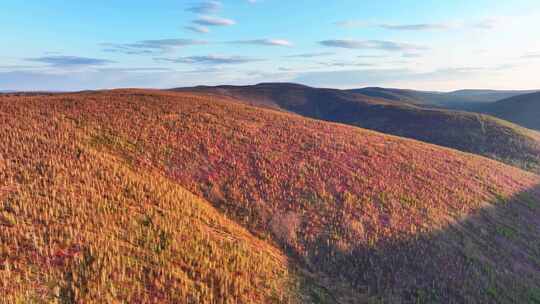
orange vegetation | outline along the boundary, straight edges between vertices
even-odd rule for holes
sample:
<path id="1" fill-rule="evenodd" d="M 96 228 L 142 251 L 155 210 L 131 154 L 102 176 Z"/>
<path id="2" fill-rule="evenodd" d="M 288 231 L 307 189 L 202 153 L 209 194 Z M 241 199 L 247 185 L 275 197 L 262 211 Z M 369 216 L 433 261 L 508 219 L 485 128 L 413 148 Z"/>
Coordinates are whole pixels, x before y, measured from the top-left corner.
<path id="1" fill-rule="evenodd" d="M 540 279 L 538 240 L 524 241 L 540 232 L 537 218 L 540 177 L 485 158 L 348 126 L 307 119 L 295 115 L 261 109 L 195 94 L 132 90 L 47 96 L 0 98 L 1 138 L 8 138 L 0 144 L 0 184 L 9 189 L 1 199 L 2 279 L 10 297 L 19 299 L 57 297 L 83 301 L 88 298 L 127 300 L 144 295 L 142 302 L 175 301 L 176 297 L 189 297 L 210 303 L 247 302 L 291 301 L 302 299 L 304 293 L 322 302 L 395 301 L 500 301 L 537 299 Z M 223 213 L 219 214 L 180 186 L 208 200 Z M 273 244 L 277 244 L 295 265 L 294 272 Z M 223 217 L 229 217 L 249 229 L 259 240 Z M 523 277 L 518 269 L 532 269 Z"/>

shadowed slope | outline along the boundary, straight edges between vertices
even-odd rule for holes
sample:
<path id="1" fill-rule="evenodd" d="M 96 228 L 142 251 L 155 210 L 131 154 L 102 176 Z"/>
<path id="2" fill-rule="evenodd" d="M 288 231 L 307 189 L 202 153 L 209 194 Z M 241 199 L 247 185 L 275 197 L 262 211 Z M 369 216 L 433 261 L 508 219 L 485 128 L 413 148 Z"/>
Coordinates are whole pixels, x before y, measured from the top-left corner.
<path id="1" fill-rule="evenodd" d="M 235 223 L 225 218 L 206 202 L 152 171 L 130 166 L 124 160 L 93 148 L 104 143 L 93 139 L 92 129 L 86 128 L 84 122 L 65 115 L 65 107 L 78 107 L 67 97 L 53 97 L 49 103 L 44 96 L 32 98 L 0 98 L 0 228 L 0 303 L 273 303 L 296 302 L 298 295 L 295 276 L 289 273 L 287 258 L 276 248 L 258 239 Z M 136 147 L 125 141 L 113 141 L 117 146 L 130 151 Z"/>
<path id="2" fill-rule="evenodd" d="M 386 95 L 377 95 L 377 98 L 333 89 L 320 89 L 294 84 L 271 84 L 238 87 L 232 86 L 187 88 L 177 90 L 198 92 L 237 98 L 249 104 L 280 109 L 317 119 L 348 124 L 399 136 L 411 138 L 485 156 L 535 172 L 540 172 L 540 141 L 537 133 L 487 115 L 438 109 L 430 109 L 408 104 L 406 100 L 392 101 L 379 98 L 391 98 Z"/>
<path id="3" fill-rule="evenodd" d="M 522 95 L 503 100 L 486 106 L 482 108 L 482 111 L 501 118 L 531 129 L 540 130 L 540 93 Z"/>
<path id="4" fill-rule="evenodd" d="M 406 239 L 386 239 L 373 244 L 357 247 L 350 251 L 337 247 L 329 246 L 325 252 L 331 252 L 331 256 L 326 255 L 318 256 L 320 260 L 332 261 L 327 270 L 338 275 L 348 275 L 351 269 L 357 269 L 361 275 L 347 277 L 356 286 L 375 296 L 369 298 L 375 303 L 540 303 L 540 286 L 539 282 L 540 260 L 540 241 L 536 236 L 540 231 L 540 185 L 528 190 L 503 199 L 495 200 L 465 217 L 455 218 L 428 233 L 419 234 L 415 237 Z"/>
<path id="5" fill-rule="evenodd" d="M 211 201 L 225 213 L 261 237 L 276 240 L 305 270 L 304 275 L 334 294 L 343 303 L 382 299 L 388 302 L 419 302 L 437 299 L 443 302 L 461 302 L 473 299 L 477 302 L 526 302 L 536 299 L 540 280 L 538 264 L 538 204 L 540 193 L 533 188 L 540 183 L 540 177 L 487 159 L 431 145 L 346 126 L 306 119 L 294 115 L 211 99 L 205 95 L 144 91 L 115 91 L 109 92 L 27 98 L 26 105 L 47 116 L 63 117 L 76 123 L 89 137 L 89 143 L 100 151 L 117 155 L 139 171 L 158 171 Z M 320 289 L 307 286 L 314 298 L 320 295 Z M 508 242 L 498 239 L 500 235 L 517 236 Z M 351 290 L 364 296 L 353 295 L 348 297 Z M 509 246 L 497 251 L 499 245 Z M 529 270 L 523 277 L 523 267 Z"/>

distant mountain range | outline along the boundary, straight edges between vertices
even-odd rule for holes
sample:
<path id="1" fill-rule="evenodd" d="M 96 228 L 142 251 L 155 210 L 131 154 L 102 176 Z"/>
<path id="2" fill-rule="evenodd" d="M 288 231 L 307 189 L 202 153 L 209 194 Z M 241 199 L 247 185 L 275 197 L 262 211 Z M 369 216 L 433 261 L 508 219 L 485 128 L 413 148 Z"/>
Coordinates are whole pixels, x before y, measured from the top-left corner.
<path id="1" fill-rule="evenodd" d="M 520 95 L 536 92 L 538 90 L 461 90 L 450 92 L 435 92 L 387 88 L 372 87 L 366 88 L 349 90 L 349 92 L 359 93 L 364 95 L 383 98 L 391 100 L 406 102 L 414 104 L 443 107 L 447 108 L 465 110 L 475 110 L 480 108 L 485 104 Z"/>
<path id="2" fill-rule="evenodd" d="M 481 108 L 482 111 L 490 114 L 526 127 L 532 129 L 540 130 L 540 92 L 522 95 L 521 95 L 502 100 L 485 106 Z"/>
<path id="3" fill-rule="evenodd" d="M 295 113 L 306 117 L 347 124 L 398 136 L 411 138 L 489 157 L 530 170 L 540 170 L 540 134 L 536 132 L 488 115 L 483 114 L 428 107 L 422 105 L 427 99 L 417 103 L 413 97 L 422 94 L 426 96 L 435 96 L 443 93 L 435 93 L 411 91 L 395 91 L 391 89 L 342 90 L 314 88 L 297 84 L 283 83 L 265 83 L 252 86 L 230 86 L 179 88 L 173 91 L 195 92 L 215 96 L 230 97 L 255 106 L 272 108 Z M 487 96 L 491 94 L 476 91 L 467 91 L 479 96 Z M 458 91 L 457 95 L 464 95 L 466 91 Z M 371 95 L 356 93 L 363 92 Z"/>
<path id="4" fill-rule="evenodd" d="M 349 90 L 349 92 L 359 93 L 364 95 L 428 107 L 443 108 L 483 113 L 491 115 L 517 124 L 530 129 L 540 130 L 540 92 L 537 90 L 461 90 L 450 92 L 434 92 L 384 88 L 373 87 L 368 88 Z"/>

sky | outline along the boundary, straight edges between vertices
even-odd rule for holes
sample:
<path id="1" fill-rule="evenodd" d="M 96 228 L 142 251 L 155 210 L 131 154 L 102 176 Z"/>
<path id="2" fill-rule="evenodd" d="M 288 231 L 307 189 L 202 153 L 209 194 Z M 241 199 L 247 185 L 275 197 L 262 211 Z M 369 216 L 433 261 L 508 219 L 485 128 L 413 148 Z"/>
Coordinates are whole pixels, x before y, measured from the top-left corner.
<path id="1" fill-rule="evenodd" d="M 0 36 L 3 42 L 0 52 L 0 90 L 39 90 L 66 91 L 128 87 L 157 88 L 226 84 L 243 85 L 265 82 L 292 82 L 321 87 L 352 88 L 375 86 L 446 91 L 461 89 L 540 89 L 540 18 L 540 0 L 455 0 L 451 1 L 401 0 L 378 1 L 348 0 L 333 1 L 323 0 L 230 0 L 214 1 L 180 0 L 69 0 L 4 0 L 0 12 Z"/>

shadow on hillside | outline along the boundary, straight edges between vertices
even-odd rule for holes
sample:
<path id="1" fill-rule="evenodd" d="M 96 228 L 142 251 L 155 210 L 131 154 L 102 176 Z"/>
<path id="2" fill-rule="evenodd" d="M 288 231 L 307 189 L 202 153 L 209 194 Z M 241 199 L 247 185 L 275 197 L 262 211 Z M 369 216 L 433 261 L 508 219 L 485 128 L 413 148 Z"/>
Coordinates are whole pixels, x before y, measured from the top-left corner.
<path id="1" fill-rule="evenodd" d="M 330 276 L 335 283 L 340 281 L 351 282 L 359 293 L 376 302 L 391 303 L 540 303 L 540 219 L 540 185 L 504 201 L 494 202 L 466 219 L 455 222 L 443 230 L 424 235 L 419 235 L 414 239 L 381 242 L 368 246 L 358 247 L 346 253 L 324 239 L 319 240 L 318 244 L 324 244 L 309 259 L 310 268 L 315 272 L 322 272 Z M 341 298 L 342 303 L 360 303 L 364 301 Z"/>

